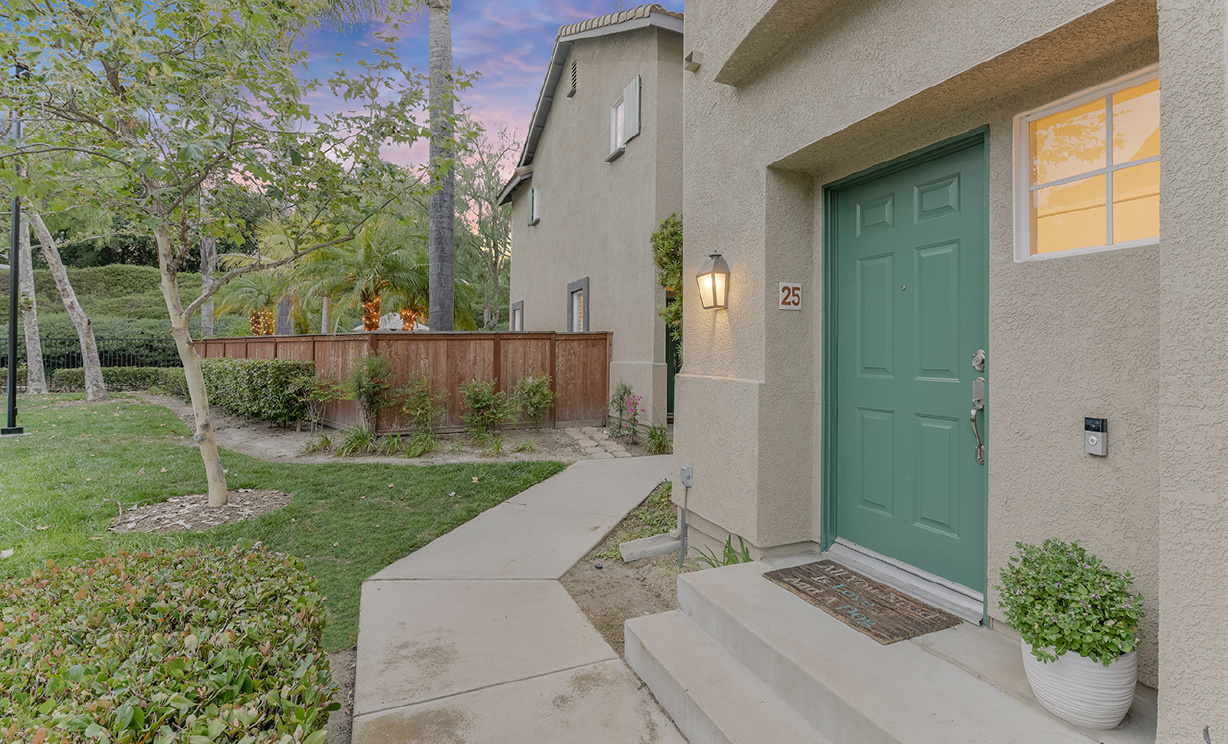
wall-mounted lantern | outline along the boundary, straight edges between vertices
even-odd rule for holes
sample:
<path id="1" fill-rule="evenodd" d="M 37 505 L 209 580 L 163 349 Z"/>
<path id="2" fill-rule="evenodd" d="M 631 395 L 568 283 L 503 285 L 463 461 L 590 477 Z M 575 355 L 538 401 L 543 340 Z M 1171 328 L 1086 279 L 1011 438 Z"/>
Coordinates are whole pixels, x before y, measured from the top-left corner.
<path id="1" fill-rule="evenodd" d="M 730 270 L 728 264 L 719 252 L 712 252 L 696 277 L 699 285 L 701 303 L 704 309 L 726 309 L 727 305 Z"/>

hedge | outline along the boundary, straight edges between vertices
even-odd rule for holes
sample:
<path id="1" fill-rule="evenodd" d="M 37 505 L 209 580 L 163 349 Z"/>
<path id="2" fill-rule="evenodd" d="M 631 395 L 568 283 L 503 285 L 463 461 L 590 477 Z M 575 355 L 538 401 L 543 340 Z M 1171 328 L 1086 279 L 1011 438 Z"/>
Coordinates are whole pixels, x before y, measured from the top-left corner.
<path id="1" fill-rule="evenodd" d="M 285 360 L 208 358 L 202 360 L 202 367 L 210 401 L 235 414 L 286 424 L 302 421 L 309 412 L 305 395 L 315 375 L 313 362 Z"/>
<path id="2" fill-rule="evenodd" d="M 178 391 L 177 380 L 183 380 L 183 372 L 182 368 L 166 367 L 102 367 L 102 373 L 104 382 L 109 390 L 144 390 L 154 386 L 160 387 L 169 391 L 173 390 Z M 51 389 L 65 392 L 80 391 L 84 389 L 84 370 L 80 368 L 58 369 L 51 376 Z M 182 384 L 183 394 L 186 394 L 186 384 Z"/>
<path id="3" fill-rule="evenodd" d="M 51 561 L 27 579 L 0 583 L 0 738 L 6 741 L 95 741 L 116 743 L 225 742 L 323 744 L 335 686 L 320 644 L 326 619 L 316 581 L 297 558 L 272 552 L 257 544 L 223 550 L 211 548 L 114 555 L 62 569 Z"/>
<path id="4" fill-rule="evenodd" d="M 19 387 L 27 385 L 27 365 L 22 363 L 17 366 L 17 381 Z M 7 367 L 0 366 L 0 390 L 7 390 Z"/>

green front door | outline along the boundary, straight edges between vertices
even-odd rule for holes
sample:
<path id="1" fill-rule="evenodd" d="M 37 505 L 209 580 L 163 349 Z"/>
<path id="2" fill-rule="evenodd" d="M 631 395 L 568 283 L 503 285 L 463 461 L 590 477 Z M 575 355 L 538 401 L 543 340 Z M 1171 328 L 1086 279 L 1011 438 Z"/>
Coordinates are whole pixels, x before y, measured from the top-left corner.
<path id="1" fill-rule="evenodd" d="M 834 236 L 828 267 L 835 269 L 834 395 L 828 398 L 834 411 L 834 510 L 835 536 L 984 593 L 986 586 L 987 472 L 976 456 L 977 444 L 970 421 L 974 381 L 988 375 L 973 368 L 973 354 L 987 348 L 987 261 L 986 170 L 983 138 L 977 136 L 953 153 L 949 145 L 939 157 L 908 159 L 878 177 L 851 178 L 848 186 L 834 185 L 828 201 L 829 236 Z M 981 438 L 985 437 L 985 410 L 978 420 Z"/>

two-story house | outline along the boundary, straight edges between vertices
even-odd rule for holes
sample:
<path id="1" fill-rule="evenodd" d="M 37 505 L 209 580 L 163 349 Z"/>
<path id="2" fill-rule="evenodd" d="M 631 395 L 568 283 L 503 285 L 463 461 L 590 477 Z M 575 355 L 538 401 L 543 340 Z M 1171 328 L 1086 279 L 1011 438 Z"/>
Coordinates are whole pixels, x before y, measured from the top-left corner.
<path id="1" fill-rule="evenodd" d="M 613 343 L 609 374 L 611 387 L 623 381 L 644 399 L 643 423 L 666 424 L 670 383 L 666 329 L 657 309 L 668 301 L 666 290 L 658 283 L 649 240 L 662 219 L 682 212 L 682 133 L 683 17 L 658 5 L 649 5 L 561 27 L 518 165 L 499 202 L 513 207 L 510 331 L 613 331 Z"/>

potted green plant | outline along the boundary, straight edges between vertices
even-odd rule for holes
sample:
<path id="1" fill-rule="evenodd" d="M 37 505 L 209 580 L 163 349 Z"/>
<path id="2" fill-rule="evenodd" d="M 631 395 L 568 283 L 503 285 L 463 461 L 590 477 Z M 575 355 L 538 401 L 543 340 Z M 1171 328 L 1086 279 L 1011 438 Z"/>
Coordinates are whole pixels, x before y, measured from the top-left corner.
<path id="1" fill-rule="evenodd" d="M 1131 592 L 1132 578 L 1129 572 L 1114 572 L 1079 544 L 1050 539 L 1039 546 L 1017 542 L 1018 553 L 1001 572 L 1000 603 L 1009 623 L 1021 633 L 1024 668 L 1035 696 L 1044 708 L 1066 721 L 1088 728 L 1107 729 L 1118 725 L 1132 704 L 1137 676 L 1136 648 L 1140 640 L 1139 621 L 1143 616 L 1142 595 Z"/>

